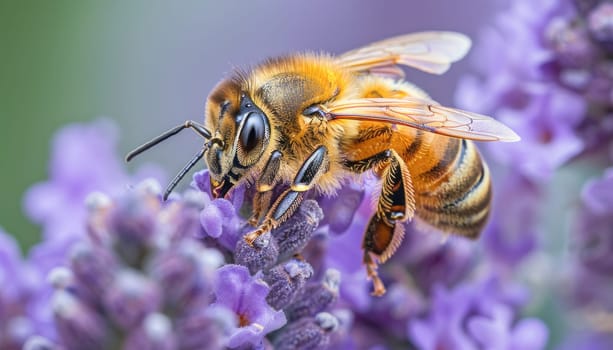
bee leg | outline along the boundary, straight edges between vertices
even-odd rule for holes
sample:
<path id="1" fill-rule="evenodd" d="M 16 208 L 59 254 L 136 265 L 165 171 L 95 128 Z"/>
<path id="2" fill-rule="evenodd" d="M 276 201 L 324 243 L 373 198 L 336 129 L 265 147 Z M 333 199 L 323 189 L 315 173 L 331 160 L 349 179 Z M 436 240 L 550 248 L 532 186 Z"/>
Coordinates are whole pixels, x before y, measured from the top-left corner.
<path id="1" fill-rule="evenodd" d="M 347 168 L 354 172 L 358 173 L 362 173 L 368 170 L 372 169 L 380 164 L 388 161 L 392 156 L 392 150 L 385 150 L 365 159 L 359 160 L 345 160 L 343 164 Z"/>
<path id="2" fill-rule="evenodd" d="M 402 158 L 394 151 L 390 149 L 390 157 L 388 163 L 382 166 L 382 186 L 377 211 L 368 224 L 363 241 L 364 256 L 363 261 L 366 266 L 368 276 L 373 282 L 374 289 L 373 294 L 379 296 L 385 294 L 385 288 L 377 273 L 378 263 L 382 263 L 391 257 L 401 243 L 404 236 L 403 224 L 397 224 L 412 218 L 415 210 L 413 187 L 409 171 Z"/>
<path id="3" fill-rule="evenodd" d="M 251 245 L 259 236 L 272 229 L 277 227 L 287 220 L 296 210 L 299 206 L 303 198 L 303 194 L 311 188 L 319 177 L 328 170 L 328 161 L 327 148 L 322 145 L 317 148 L 302 165 L 295 177 L 289 189 L 285 190 L 274 203 L 267 213 L 263 221 L 257 229 L 245 235 L 245 241 Z"/>
<path id="4" fill-rule="evenodd" d="M 281 162 L 282 154 L 280 151 L 276 150 L 272 152 L 272 153 L 256 183 L 256 189 L 257 191 L 253 199 L 253 213 L 248 221 L 252 226 L 256 226 L 259 222 L 262 214 L 264 210 L 270 207 L 272 196 L 272 191 L 277 180 L 277 177 Z"/>
<path id="5" fill-rule="evenodd" d="M 379 277 L 377 272 L 378 264 L 386 261 L 393 253 L 402 240 L 404 233 L 402 224 L 396 225 L 396 221 L 389 221 L 377 214 L 375 214 L 371 219 L 367 227 L 363 240 L 362 247 L 364 251 L 363 262 L 366 268 L 368 277 L 373 281 L 373 290 L 372 294 L 376 296 L 382 296 L 386 291 L 384 284 Z M 386 252 L 392 248 L 390 253 L 386 257 Z"/>
<path id="6" fill-rule="evenodd" d="M 263 192 L 256 192 L 253 199 L 253 211 L 252 215 L 248 218 L 248 224 L 254 227 L 257 226 L 260 221 L 263 212 L 265 208 L 269 207 L 272 200 L 272 191 L 265 191 Z"/>

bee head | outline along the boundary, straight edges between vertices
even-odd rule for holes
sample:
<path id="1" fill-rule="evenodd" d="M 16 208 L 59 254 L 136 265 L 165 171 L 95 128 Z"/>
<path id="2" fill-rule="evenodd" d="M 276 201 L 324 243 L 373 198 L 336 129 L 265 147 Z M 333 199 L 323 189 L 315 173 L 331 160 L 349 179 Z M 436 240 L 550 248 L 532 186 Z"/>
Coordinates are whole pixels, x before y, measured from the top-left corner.
<path id="1" fill-rule="evenodd" d="M 224 197 L 261 158 L 269 142 L 270 136 L 270 124 L 267 116 L 252 100 L 246 93 L 238 91 L 230 86 L 222 84 L 218 91 L 214 92 L 209 99 L 209 105 L 207 112 L 206 124 L 213 132 L 213 138 L 209 141 L 210 145 L 204 156 L 210 172 L 212 195 L 216 198 Z"/>

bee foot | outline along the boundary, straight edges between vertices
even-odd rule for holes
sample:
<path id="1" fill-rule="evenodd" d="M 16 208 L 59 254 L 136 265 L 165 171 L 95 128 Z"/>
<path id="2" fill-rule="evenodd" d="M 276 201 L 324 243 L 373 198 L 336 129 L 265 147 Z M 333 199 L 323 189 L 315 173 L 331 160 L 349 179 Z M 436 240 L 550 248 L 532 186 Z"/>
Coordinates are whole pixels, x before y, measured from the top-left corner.
<path id="1" fill-rule="evenodd" d="M 244 236 L 244 240 L 251 246 L 253 247 L 254 245 L 255 240 L 259 237 L 264 233 L 260 230 L 256 230 L 249 233 Z"/>
<path id="2" fill-rule="evenodd" d="M 372 259 L 369 253 L 366 253 L 364 259 L 366 267 L 367 273 L 368 278 L 372 281 L 373 285 L 373 291 L 371 294 L 375 296 L 381 296 L 386 293 L 386 289 L 383 283 L 379 277 L 377 271 L 378 264 Z"/>
<path id="3" fill-rule="evenodd" d="M 383 283 L 378 276 L 374 276 L 373 278 L 372 276 L 373 287 L 373 291 L 370 295 L 377 296 L 382 296 L 386 293 L 386 289 Z"/>
<path id="4" fill-rule="evenodd" d="M 265 222 L 257 229 L 253 231 L 248 233 L 244 236 L 244 240 L 251 246 L 256 248 L 262 245 L 267 245 L 267 242 L 259 242 L 260 244 L 259 245 L 256 241 L 260 237 L 271 230 L 272 227 L 269 222 Z"/>
<path id="5" fill-rule="evenodd" d="M 250 226 L 255 227 L 257 226 L 259 221 L 257 216 L 253 215 L 255 216 L 251 216 L 245 223 L 245 226 L 249 225 Z"/>

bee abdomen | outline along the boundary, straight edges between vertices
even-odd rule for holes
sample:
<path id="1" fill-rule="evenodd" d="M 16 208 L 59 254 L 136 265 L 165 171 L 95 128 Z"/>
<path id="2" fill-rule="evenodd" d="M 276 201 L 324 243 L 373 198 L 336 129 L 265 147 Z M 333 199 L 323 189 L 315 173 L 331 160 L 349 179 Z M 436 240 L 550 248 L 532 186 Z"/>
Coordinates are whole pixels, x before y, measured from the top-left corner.
<path id="1" fill-rule="evenodd" d="M 443 231 L 460 234 L 472 238 L 477 238 L 487 221 L 491 198 L 491 186 L 489 170 L 481 158 L 476 147 L 471 141 L 463 140 L 458 140 L 455 157 L 444 156 L 434 168 L 438 168 L 438 176 L 425 176 L 428 172 L 418 175 L 423 181 L 415 183 L 424 191 L 418 190 L 416 195 L 417 209 L 416 214 L 428 223 Z"/>

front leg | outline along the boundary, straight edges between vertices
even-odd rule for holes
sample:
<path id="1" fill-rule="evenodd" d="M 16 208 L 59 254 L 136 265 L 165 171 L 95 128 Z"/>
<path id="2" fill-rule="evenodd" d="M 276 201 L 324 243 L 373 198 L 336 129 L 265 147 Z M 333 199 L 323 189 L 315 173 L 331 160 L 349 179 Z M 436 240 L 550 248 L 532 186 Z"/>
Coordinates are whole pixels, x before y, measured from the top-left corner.
<path id="1" fill-rule="evenodd" d="M 269 208 L 271 202 L 273 189 L 278 179 L 278 174 L 282 158 L 282 153 L 276 149 L 272 153 L 256 183 L 256 193 L 253 199 L 253 212 L 248 221 L 250 225 L 255 226 L 259 223 L 263 211 Z"/>
<path id="2" fill-rule="evenodd" d="M 274 203 L 267 213 L 263 221 L 257 229 L 249 233 L 245 237 L 245 241 L 251 245 L 261 235 L 277 227 L 287 220 L 296 210 L 299 206 L 303 198 L 304 193 L 313 187 L 319 177 L 328 170 L 329 161 L 326 147 L 322 145 L 317 148 L 302 165 L 295 177 L 289 189 L 285 190 Z"/>

